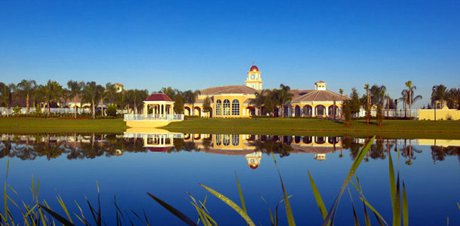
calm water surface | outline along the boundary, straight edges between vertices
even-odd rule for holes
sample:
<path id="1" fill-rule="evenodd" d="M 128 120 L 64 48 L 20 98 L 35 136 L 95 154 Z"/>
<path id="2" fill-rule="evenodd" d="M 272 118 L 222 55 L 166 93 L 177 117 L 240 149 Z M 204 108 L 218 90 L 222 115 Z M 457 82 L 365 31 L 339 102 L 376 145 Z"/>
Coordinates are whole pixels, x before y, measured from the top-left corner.
<path id="1" fill-rule="evenodd" d="M 366 138 L 336 137 L 309 137 L 220 134 L 179 134 L 156 133 L 94 134 L 0 135 L 0 183 L 5 183 L 6 165 L 10 162 L 9 174 L 7 181 L 17 192 L 17 200 L 31 200 L 31 179 L 41 180 L 40 199 L 45 200 L 56 209 L 60 209 L 55 196 L 60 195 L 73 211 L 77 211 L 74 200 L 84 205 L 86 196 L 90 201 L 96 202 L 97 191 L 96 184 L 100 185 L 104 220 L 109 226 L 115 222 L 115 209 L 113 204 L 116 197 L 122 211 L 142 213 L 144 209 L 151 221 L 158 225 L 182 225 L 179 221 L 147 196 L 146 192 L 153 193 L 195 219 L 195 211 L 189 203 L 187 192 L 202 200 L 208 194 L 198 184 L 202 183 L 219 191 L 239 203 L 235 175 L 239 177 L 247 203 L 249 214 L 258 225 L 269 225 L 268 208 L 274 208 L 282 198 L 281 188 L 271 152 L 276 158 L 289 194 L 292 194 L 291 202 L 297 225 L 317 225 L 321 223 L 321 217 L 313 197 L 306 172 L 311 171 L 327 206 L 331 205 L 359 148 L 365 143 Z M 460 210 L 457 206 L 460 201 L 460 140 L 428 140 L 378 139 L 357 172 L 367 199 L 391 222 L 391 208 L 388 178 L 388 153 L 392 154 L 396 166 L 400 167 L 400 175 L 407 187 L 410 212 L 410 224 L 415 225 L 445 225 L 448 217 L 451 225 L 460 225 Z M 216 198 L 209 197 L 207 205 L 213 217 L 222 225 L 244 225 L 242 219 Z M 349 225 L 353 223 L 350 195 L 344 195 L 336 217 L 337 225 Z M 356 191 L 350 185 L 353 201 L 362 220 L 363 209 Z M 280 223 L 285 224 L 284 209 L 280 208 Z M 135 222 L 140 222 L 131 214 L 126 214 Z M 399 160 L 397 149 L 401 150 Z"/>

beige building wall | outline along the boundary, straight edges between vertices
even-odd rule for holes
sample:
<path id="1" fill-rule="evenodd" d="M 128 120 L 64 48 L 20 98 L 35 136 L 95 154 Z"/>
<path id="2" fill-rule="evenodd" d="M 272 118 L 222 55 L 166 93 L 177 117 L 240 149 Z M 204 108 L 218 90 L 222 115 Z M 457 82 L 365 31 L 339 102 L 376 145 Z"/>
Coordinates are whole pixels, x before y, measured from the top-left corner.
<path id="1" fill-rule="evenodd" d="M 444 108 L 442 109 L 422 109 L 418 110 L 419 120 L 435 120 L 435 113 L 436 115 L 436 120 L 460 120 L 460 112 L 459 110 Z"/>

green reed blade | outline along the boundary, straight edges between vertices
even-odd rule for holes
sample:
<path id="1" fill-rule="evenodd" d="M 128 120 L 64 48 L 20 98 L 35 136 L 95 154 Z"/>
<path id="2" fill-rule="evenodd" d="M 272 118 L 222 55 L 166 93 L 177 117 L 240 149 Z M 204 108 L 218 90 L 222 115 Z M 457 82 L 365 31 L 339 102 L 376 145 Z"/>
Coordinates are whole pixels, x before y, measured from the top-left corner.
<path id="1" fill-rule="evenodd" d="M 64 211 L 66 215 L 68 220 L 72 223 L 73 223 L 73 221 L 66 205 L 62 198 L 59 195 L 57 198 L 59 204 Z"/>
<path id="2" fill-rule="evenodd" d="M 57 220 L 62 224 L 66 226 L 73 226 L 74 224 L 69 221 L 62 216 L 45 206 L 40 204 L 39 206 L 47 212 L 55 219 Z"/>
<path id="3" fill-rule="evenodd" d="M 222 201 L 230 207 L 242 217 L 246 222 L 249 226 L 255 226 L 254 222 L 252 220 L 245 211 L 230 199 L 222 194 L 211 188 L 205 185 L 201 184 L 199 185 L 203 187 L 203 188 Z"/>
<path id="4" fill-rule="evenodd" d="M 365 225 L 367 226 L 371 226 L 371 223 L 370 218 L 368 213 L 367 208 L 364 202 L 363 203 L 364 213 Z"/>
<path id="5" fill-rule="evenodd" d="M 273 153 L 272 152 L 272 157 L 274 161 L 275 167 L 277 171 L 280 181 L 283 193 L 283 198 L 285 205 L 286 218 L 287 218 L 289 226 L 293 226 L 296 225 L 293 213 L 291 207 L 289 199 L 289 196 L 287 192 L 279 169 L 277 163 L 276 159 Z"/>
<path id="6" fill-rule="evenodd" d="M 323 226 L 326 226 L 333 225 L 335 214 L 341 199 L 346 188 L 353 175 L 355 175 L 356 172 L 363 159 L 370 149 L 375 140 L 375 136 L 368 141 L 368 142 L 358 153 L 349 171 L 345 180 L 342 185 L 341 189 L 334 202 L 326 218 L 323 223 Z"/>
<path id="7" fill-rule="evenodd" d="M 314 197 L 318 207 L 321 213 L 323 220 L 326 218 L 327 214 L 327 210 L 324 203 L 321 195 L 311 175 L 310 171 L 308 171 L 309 180 L 311 185 Z"/>
<path id="8" fill-rule="evenodd" d="M 396 212 L 395 214 L 396 206 L 396 200 L 395 196 L 396 192 L 396 185 L 394 173 L 394 169 L 391 152 L 387 155 L 389 156 L 388 160 L 389 166 L 389 175 L 390 191 L 390 195 L 392 206 L 393 221 L 393 225 L 395 225 L 395 218 Z"/>
<path id="9" fill-rule="evenodd" d="M 200 202 L 198 203 L 191 193 L 187 193 L 191 201 L 192 206 L 194 206 L 199 216 L 199 217 L 196 224 L 199 225 L 202 221 L 205 226 L 210 225 L 212 225 L 210 221 L 211 221 L 210 218 L 216 224 L 217 224 L 209 215 L 206 211 L 207 211 L 205 207 L 206 200 L 205 198 L 204 203 Z"/>
<path id="10" fill-rule="evenodd" d="M 380 213 L 363 197 L 360 197 L 361 200 L 367 207 L 368 208 L 373 212 L 380 224 L 381 225 L 388 225 L 388 224 Z"/>
<path id="11" fill-rule="evenodd" d="M 155 196 L 150 193 L 147 193 L 150 197 L 164 208 L 177 217 L 181 220 L 188 225 L 195 225 L 197 224 L 180 211 L 170 205 L 162 200 Z"/>
<path id="12" fill-rule="evenodd" d="M 409 224 L 409 210 L 407 196 L 406 187 L 404 181 L 401 183 L 403 184 L 402 199 L 403 199 L 402 201 L 403 209 L 402 207 L 403 217 L 403 224 L 404 226 L 408 226 Z"/>
<path id="13" fill-rule="evenodd" d="M 76 200 L 75 202 L 74 200 L 76 207 L 77 205 L 78 210 L 79 208 L 80 214 L 82 216 L 78 216 L 78 214 L 74 213 L 75 216 L 79 219 L 82 224 L 87 225 L 88 225 L 88 222 L 81 207 Z"/>
<path id="14" fill-rule="evenodd" d="M 235 176 L 238 192 L 241 204 L 241 206 L 244 212 L 247 213 L 247 210 L 244 197 L 243 194 L 241 186 L 237 175 L 235 173 Z"/>
<path id="15" fill-rule="evenodd" d="M 352 202 L 352 206 L 354 221 L 354 225 L 356 226 L 360 226 L 359 220 L 357 214 L 354 204 Z"/>

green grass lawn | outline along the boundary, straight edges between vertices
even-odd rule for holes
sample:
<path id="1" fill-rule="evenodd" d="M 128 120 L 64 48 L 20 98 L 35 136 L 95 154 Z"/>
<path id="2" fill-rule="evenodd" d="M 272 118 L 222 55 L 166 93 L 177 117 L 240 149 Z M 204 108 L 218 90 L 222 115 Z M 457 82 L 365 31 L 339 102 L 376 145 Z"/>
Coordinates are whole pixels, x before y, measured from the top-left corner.
<path id="1" fill-rule="evenodd" d="M 16 133 L 21 134 L 44 133 L 74 133 L 72 132 L 81 133 L 121 133 L 125 131 L 125 122 L 121 119 L 71 119 L 49 118 L 18 118 L 12 117 L 8 118 L 2 117 L 0 120 L 0 133 Z"/>
<path id="2" fill-rule="evenodd" d="M 283 135 L 329 135 L 340 136 L 344 135 L 359 136 L 364 136 L 377 135 L 388 138 L 431 138 L 460 139 L 460 121 L 427 121 L 405 120 L 388 120 L 384 121 L 384 125 L 380 127 L 374 124 L 368 125 L 363 121 L 354 121 L 349 128 L 340 122 L 329 120 L 294 118 L 268 118 L 246 119 L 216 119 L 194 118 L 179 122 L 172 123 L 165 128 L 171 131 L 187 133 L 233 133 L 256 134 Z M 48 118 L 0 118 L 0 133 L 16 133 L 21 134 L 44 133 L 122 133 L 127 129 L 122 119 L 70 119 Z"/>
<path id="3" fill-rule="evenodd" d="M 433 138 L 460 139 L 460 121 L 428 121 L 406 120 L 386 120 L 381 128 L 375 124 L 368 125 L 363 121 L 353 121 L 352 125 L 348 127 L 341 122 L 330 120 L 319 119 L 287 118 L 268 118 L 246 119 L 209 119 L 195 118 L 193 119 L 172 123 L 165 128 L 171 131 L 191 133 L 234 133 L 257 134 L 286 135 L 341 135 L 362 136 L 377 135 L 388 138 Z"/>

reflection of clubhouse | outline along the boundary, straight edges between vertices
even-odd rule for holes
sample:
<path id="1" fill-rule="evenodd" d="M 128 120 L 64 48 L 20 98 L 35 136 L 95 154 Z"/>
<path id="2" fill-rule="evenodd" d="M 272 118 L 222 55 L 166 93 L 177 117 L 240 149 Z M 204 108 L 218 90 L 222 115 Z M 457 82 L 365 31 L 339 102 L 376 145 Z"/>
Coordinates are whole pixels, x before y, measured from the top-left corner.
<path id="1" fill-rule="evenodd" d="M 305 137 L 295 136 L 274 136 L 274 137 L 255 135 L 233 134 L 184 134 L 184 141 L 194 142 L 198 150 L 208 153 L 227 155 L 244 155 L 247 161 L 248 166 L 252 169 L 256 169 L 260 164 L 262 156 L 262 151 L 264 152 L 268 150 L 259 150 L 256 144 L 258 140 L 261 142 L 274 141 L 288 145 L 292 148 L 288 153 L 306 153 L 315 154 L 314 158 L 317 160 L 326 160 L 326 154 L 334 152 L 338 149 L 342 149 L 342 143 L 340 137 L 303 136 Z M 209 143 L 203 141 L 205 140 L 210 140 Z"/>
<path id="2" fill-rule="evenodd" d="M 253 65 L 247 73 L 247 77 L 245 85 L 235 85 L 215 87 L 200 90 L 201 93 L 194 104 L 185 104 L 185 115 L 192 115 L 204 117 L 213 117 L 236 118 L 249 117 L 255 115 L 260 115 L 259 110 L 250 102 L 256 97 L 255 93 L 260 92 L 263 87 L 261 72 L 257 66 Z M 326 83 L 322 81 L 315 82 L 315 90 L 291 90 L 293 97 L 291 103 L 283 109 L 286 115 L 300 117 L 325 117 L 334 115 L 334 110 L 337 116 L 342 105 L 343 96 L 334 92 L 327 90 Z M 207 113 L 203 112 L 203 104 L 207 96 L 210 98 L 212 111 Z M 279 109 L 275 109 L 275 115 L 278 115 Z"/>

